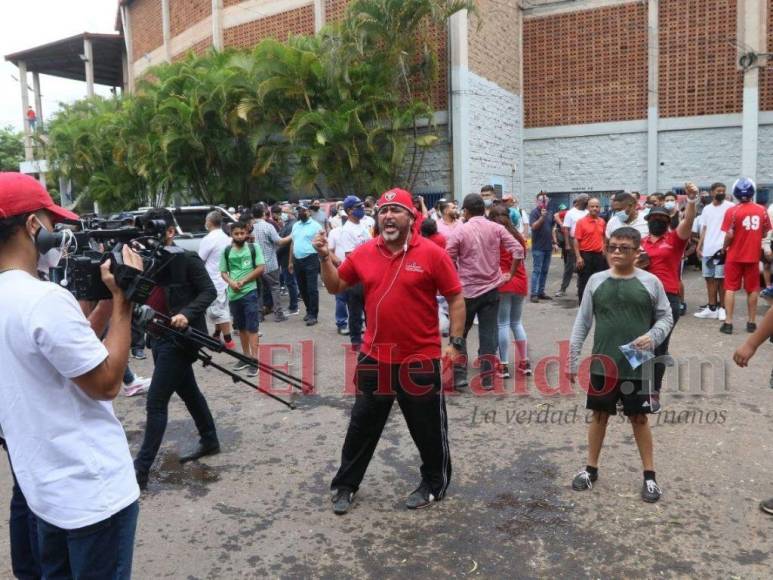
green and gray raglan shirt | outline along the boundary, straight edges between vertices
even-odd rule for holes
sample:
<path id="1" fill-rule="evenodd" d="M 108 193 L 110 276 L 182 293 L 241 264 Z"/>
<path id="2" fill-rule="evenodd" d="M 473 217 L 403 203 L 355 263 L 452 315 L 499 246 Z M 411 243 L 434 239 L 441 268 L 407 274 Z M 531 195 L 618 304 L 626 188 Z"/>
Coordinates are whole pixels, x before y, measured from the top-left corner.
<path id="1" fill-rule="evenodd" d="M 645 334 L 649 335 L 657 347 L 663 342 L 673 327 L 673 318 L 669 302 L 662 284 L 654 275 L 637 268 L 630 277 L 620 278 L 613 277 L 611 269 L 594 274 L 588 281 L 571 335 L 569 368 L 571 373 L 577 373 L 583 344 L 595 320 L 596 324 L 592 354 L 608 356 L 617 367 L 618 379 L 629 379 L 642 380 L 642 367 L 633 370 L 619 347 Z M 608 375 L 601 361 L 594 359 L 591 365 L 591 375 Z"/>

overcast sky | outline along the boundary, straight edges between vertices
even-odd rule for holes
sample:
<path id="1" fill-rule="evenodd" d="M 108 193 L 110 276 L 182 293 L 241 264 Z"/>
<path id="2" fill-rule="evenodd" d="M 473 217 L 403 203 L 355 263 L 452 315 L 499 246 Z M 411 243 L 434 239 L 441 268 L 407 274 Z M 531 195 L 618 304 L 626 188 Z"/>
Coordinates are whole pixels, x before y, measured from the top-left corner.
<path id="1" fill-rule="evenodd" d="M 22 126 L 21 92 L 18 80 L 18 69 L 11 63 L 5 61 L 5 55 L 34 47 L 84 32 L 113 33 L 118 0 L 0 0 L 0 90 L 0 126 L 12 125 L 20 130 Z M 41 75 L 41 92 L 43 96 L 43 116 L 47 117 L 58 108 L 59 102 L 71 102 L 85 96 L 86 90 L 85 83 Z M 109 94 L 109 87 L 96 86 L 98 94 Z M 28 74 L 28 85 L 32 87 L 32 75 Z M 30 91 L 30 104 L 34 106 L 34 96 Z"/>

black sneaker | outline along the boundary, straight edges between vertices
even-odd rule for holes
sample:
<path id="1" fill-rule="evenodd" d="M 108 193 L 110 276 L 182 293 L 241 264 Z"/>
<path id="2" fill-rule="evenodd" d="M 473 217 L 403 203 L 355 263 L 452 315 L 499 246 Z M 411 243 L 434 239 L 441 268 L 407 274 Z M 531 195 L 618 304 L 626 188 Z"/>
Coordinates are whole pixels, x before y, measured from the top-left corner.
<path id="1" fill-rule="evenodd" d="M 257 367 L 253 366 L 250 366 L 247 371 L 246 374 L 247 377 L 255 377 L 258 375 L 258 371 Z"/>
<path id="2" fill-rule="evenodd" d="M 145 360 L 147 357 L 144 351 L 144 349 L 140 348 L 133 348 L 135 349 L 131 349 L 131 354 L 132 358 L 139 360 Z"/>
<path id="3" fill-rule="evenodd" d="M 232 370 L 235 372 L 239 372 L 250 367 L 250 364 L 246 362 L 242 361 L 238 361 L 233 365 Z"/>
<path id="4" fill-rule="evenodd" d="M 287 315 L 290 316 L 298 315 L 299 313 L 299 308 L 295 308 L 293 309 L 288 309 Z"/>
<path id="5" fill-rule="evenodd" d="M 303 321 L 308 321 L 311 317 L 311 315 L 310 314 L 306 314 L 303 319 Z"/>
<path id="6" fill-rule="evenodd" d="M 544 293 L 540 294 L 539 293 L 538 298 L 541 300 L 545 300 L 549 301 L 553 299 L 552 298 Z"/>
<path id="7" fill-rule="evenodd" d="M 429 486 L 426 482 L 422 481 L 419 487 L 410 494 L 405 503 L 406 508 L 413 510 L 425 508 L 430 506 L 432 502 L 436 501 L 436 497 L 432 493 Z"/>
<path id="8" fill-rule="evenodd" d="M 654 480 L 645 480 L 642 487 L 641 496 L 643 500 L 648 503 L 654 503 L 658 501 L 662 495 L 662 491 Z"/>
<path id="9" fill-rule="evenodd" d="M 765 512 L 769 514 L 773 515 L 773 498 L 771 498 L 760 503 L 760 509 Z"/>
<path id="10" fill-rule="evenodd" d="M 318 322 L 317 318 L 313 317 L 309 317 L 306 321 L 306 326 L 313 326 L 317 324 Z"/>
<path id="11" fill-rule="evenodd" d="M 577 474 L 574 478 L 572 482 L 572 486 L 573 490 L 578 491 L 582 491 L 592 489 L 594 483 L 598 478 L 598 473 L 592 474 L 584 469 Z"/>
<path id="12" fill-rule="evenodd" d="M 347 489 L 336 489 L 333 494 L 331 500 L 333 504 L 333 512 L 337 515 L 343 515 L 348 512 L 352 505 L 355 494 Z"/>
<path id="13" fill-rule="evenodd" d="M 275 314 L 274 318 L 274 322 L 283 322 L 288 320 L 288 316 L 283 313 L 279 314 Z"/>
<path id="14" fill-rule="evenodd" d="M 756 323 L 751 322 L 747 322 L 746 327 L 747 334 L 748 333 L 752 333 L 756 332 L 757 328 L 757 327 Z"/>
<path id="15" fill-rule="evenodd" d="M 688 309 L 688 305 L 684 302 L 681 302 L 679 308 L 680 317 L 686 315 Z"/>
<path id="16" fill-rule="evenodd" d="M 725 334 L 732 335 L 733 333 L 733 325 L 730 323 L 723 323 L 720 328 L 720 332 Z"/>

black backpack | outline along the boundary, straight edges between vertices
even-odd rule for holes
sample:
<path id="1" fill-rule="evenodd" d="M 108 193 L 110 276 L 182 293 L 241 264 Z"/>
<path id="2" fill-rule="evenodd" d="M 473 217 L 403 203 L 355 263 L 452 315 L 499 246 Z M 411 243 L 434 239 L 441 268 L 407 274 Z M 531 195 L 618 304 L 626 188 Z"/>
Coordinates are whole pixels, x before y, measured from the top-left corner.
<path id="1" fill-rule="evenodd" d="M 248 246 L 250 251 L 253 269 L 253 270 L 257 268 L 256 259 L 256 250 L 254 244 L 248 243 Z M 232 246 L 230 245 L 224 250 L 224 255 L 228 274 L 230 275 L 230 263 L 229 259 L 230 253 Z"/>

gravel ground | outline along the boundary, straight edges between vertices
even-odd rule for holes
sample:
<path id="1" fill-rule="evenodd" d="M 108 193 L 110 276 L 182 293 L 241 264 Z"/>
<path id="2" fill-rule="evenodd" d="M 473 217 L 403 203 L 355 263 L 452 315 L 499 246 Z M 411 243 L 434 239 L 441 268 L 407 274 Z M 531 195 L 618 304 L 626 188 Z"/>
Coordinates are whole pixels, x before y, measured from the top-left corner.
<path id="1" fill-rule="evenodd" d="M 770 577 L 770 537 L 773 519 L 759 510 L 758 502 L 773 494 L 770 472 L 773 395 L 768 386 L 773 346 L 764 344 L 750 368 L 740 371 L 731 364 L 732 351 L 746 338 L 739 319 L 733 337 L 719 334 L 717 321 L 696 320 L 691 314 L 705 295 L 699 274 L 686 272 L 690 314 L 679 323 L 672 340 L 672 354 L 680 361 L 680 378 L 669 373 L 663 397 L 664 412 L 654 420 L 656 467 L 664 495 L 659 504 L 645 504 L 640 500 L 641 468 L 630 427 L 618 418 L 610 423 L 600 468 L 600 479 L 590 492 L 573 493 L 569 483 L 586 458 L 584 394 L 576 388 L 569 395 L 547 396 L 536 387 L 535 376 L 517 390 L 509 380 L 506 395 L 475 396 L 470 391 L 448 399 L 449 426 L 454 473 L 447 499 L 425 511 L 407 512 L 402 502 L 419 482 L 418 455 L 396 406 L 351 513 L 339 518 L 331 513 L 328 486 L 337 466 L 352 400 L 345 394 L 343 338 L 335 334 L 332 298 L 323 296 L 321 323 L 309 331 L 297 316 L 284 324 L 264 323 L 264 342 L 292 344 L 298 352 L 300 340 L 313 340 L 316 395 L 296 398 L 298 409 L 292 411 L 207 367 L 195 371 L 215 415 L 224 452 L 181 467 L 177 458 L 195 442 L 195 429 L 179 398 L 172 399 L 169 427 L 147 491 L 143 494 L 134 561 L 135 578 L 244 578 L 267 577 L 315 578 L 494 577 Z M 533 361 L 560 354 L 558 342 L 567 340 L 576 311 L 573 299 L 525 305 L 525 322 Z M 142 439 L 145 397 L 120 398 L 114 403 L 135 453 Z M 7 532 L 0 534 L 0 577 L 11 577 Z M 0 488 L 8 499 L 11 485 L 7 462 L 0 460 Z M 132 363 L 137 373 L 150 376 L 150 361 Z M 556 290 L 559 261 L 554 259 L 549 288 Z M 697 370 L 700 361 L 707 363 L 702 381 Z M 557 385 L 554 367 L 546 375 Z"/>

